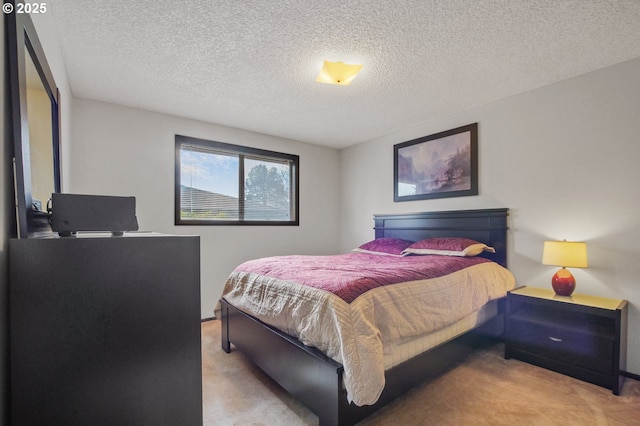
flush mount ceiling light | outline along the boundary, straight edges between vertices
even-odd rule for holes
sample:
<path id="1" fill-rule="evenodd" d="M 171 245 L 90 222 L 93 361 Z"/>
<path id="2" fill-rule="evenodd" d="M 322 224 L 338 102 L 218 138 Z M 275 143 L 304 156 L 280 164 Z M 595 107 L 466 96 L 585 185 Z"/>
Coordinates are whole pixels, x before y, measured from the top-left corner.
<path id="1" fill-rule="evenodd" d="M 331 62 L 325 60 L 321 69 L 315 81 L 328 84 L 349 85 L 364 65 L 361 64 L 346 64 L 342 62 Z"/>

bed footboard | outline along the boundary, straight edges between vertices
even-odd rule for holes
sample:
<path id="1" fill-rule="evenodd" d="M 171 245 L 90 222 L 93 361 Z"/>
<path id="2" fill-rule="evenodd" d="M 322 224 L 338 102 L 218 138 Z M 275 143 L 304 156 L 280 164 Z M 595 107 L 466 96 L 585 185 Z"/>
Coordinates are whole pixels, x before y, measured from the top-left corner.
<path id="1" fill-rule="evenodd" d="M 407 391 L 455 366 L 480 347 L 502 339 L 504 300 L 499 300 L 499 314 L 484 325 L 409 360 L 386 372 L 386 384 L 379 400 L 372 406 L 358 406 L 348 403 L 342 383 L 343 366 L 327 357 L 317 349 L 304 345 L 296 339 L 274 328 L 239 310 L 222 299 L 221 303 L 222 349 L 228 353 L 231 349 L 231 343 L 275 381 L 319 417 L 319 426 L 347 426 L 357 423 Z"/>
<path id="2" fill-rule="evenodd" d="M 228 353 L 231 349 L 231 343 L 240 351 L 298 400 L 319 417 L 321 426 L 352 425 L 347 412 L 346 393 L 342 386 L 342 365 L 327 357 L 316 349 L 303 345 L 299 341 L 248 315 L 229 304 L 223 299 L 221 301 L 222 349 Z"/>

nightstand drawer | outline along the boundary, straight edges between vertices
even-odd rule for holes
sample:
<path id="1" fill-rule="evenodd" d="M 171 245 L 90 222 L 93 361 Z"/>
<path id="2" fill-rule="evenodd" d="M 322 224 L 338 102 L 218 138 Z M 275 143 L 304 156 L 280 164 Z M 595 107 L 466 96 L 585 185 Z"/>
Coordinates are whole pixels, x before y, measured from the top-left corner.
<path id="1" fill-rule="evenodd" d="M 613 366 L 614 340 L 592 333 L 584 333 L 572 329 L 552 326 L 533 322 L 517 320 L 512 318 L 510 326 L 512 345 L 513 349 L 525 351 L 537 355 L 608 375 L 612 374 Z"/>

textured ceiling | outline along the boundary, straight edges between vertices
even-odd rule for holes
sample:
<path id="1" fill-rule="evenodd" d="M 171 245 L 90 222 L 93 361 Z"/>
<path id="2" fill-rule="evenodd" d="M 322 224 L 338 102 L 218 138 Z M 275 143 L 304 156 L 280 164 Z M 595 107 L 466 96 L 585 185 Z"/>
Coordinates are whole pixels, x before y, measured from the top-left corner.
<path id="1" fill-rule="evenodd" d="M 49 0 L 74 96 L 115 103 L 332 147 L 343 147 L 369 140 L 441 117 L 640 56 L 640 0 L 428 0 L 406 1 L 371 0 L 347 1 L 309 0 L 142 0 Z M 323 60 L 364 63 L 361 73 L 350 86 L 325 85 L 314 81 Z"/>

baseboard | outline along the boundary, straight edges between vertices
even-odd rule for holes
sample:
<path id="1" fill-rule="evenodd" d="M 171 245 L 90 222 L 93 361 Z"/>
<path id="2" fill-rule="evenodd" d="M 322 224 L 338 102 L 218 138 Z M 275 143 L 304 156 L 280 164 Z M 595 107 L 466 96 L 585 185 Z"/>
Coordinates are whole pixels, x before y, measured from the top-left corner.
<path id="1" fill-rule="evenodd" d="M 214 316 L 213 317 L 209 317 L 201 319 L 201 323 L 207 322 L 210 321 L 218 319 Z"/>

